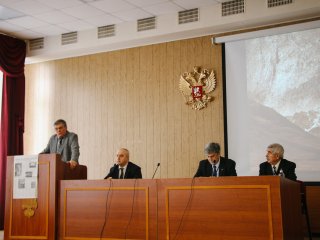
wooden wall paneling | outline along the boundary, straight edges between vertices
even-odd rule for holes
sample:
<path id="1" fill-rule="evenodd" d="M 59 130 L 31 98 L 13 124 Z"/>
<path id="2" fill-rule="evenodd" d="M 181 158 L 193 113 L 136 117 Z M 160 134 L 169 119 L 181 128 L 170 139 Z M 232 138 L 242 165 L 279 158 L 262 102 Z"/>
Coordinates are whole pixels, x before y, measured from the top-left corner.
<path id="1" fill-rule="evenodd" d="M 147 126 L 148 122 L 147 119 L 147 115 L 149 114 L 148 110 L 149 108 L 148 103 L 150 103 L 150 99 L 148 85 L 149 80 L 147 72 L 150 67 L 150 63 L 152 63 L 152 46 L 140 47 L 140 83 L 139 100 L 140 110 L 139 108 L 140 128 L 140 132 L 139 134 L 141 142 L 140 147 L 140 157 L 145 160 L 141 166 L 142 170 L 142 174 L 144 178 L 147 178 L 147 163 L 148 159 L 147 152 Z"/>
<path id="2" fill-rule="evenodd" d="M 66 114 L 62 117 L 66 119 L 70 126 L 70 130 L 72 130 L 76 129 L 75 122 L 73 115 L 73 111 L 74 105 L 73 100 L 73 96 L 75 92 L 75 80 L 74 73 L 75 69 L 73 65 L 74 58 L 70 58 L 66 63 L 67 65 L 64 70 L 64 74 L 66 78 L 67 83 L 65 87 L 65 92 L 64 96 L 65 102 L 64 101 L 63 105 L 65 108 L 64 113 Z"/>
<path id="3" fill-rule="evenodd" d="M 121 91 L 118 91 L 118 96 L 121 108 L 119 109 L 121 110 L 119 114 L 120 116 L 120 139 L 119 146 L 124 146 L 128 149 L 127 142 L 127 124 L 126 119 L 127 121 L 126 115 L 127 117 L 128 108 L 131 106 L 126 105 L 128 96 L 126 94 L 128 86 L 128 79 L 126 78 L 127 74 L 126 63 L 126 50 L 122 50 L 119 57 L 120 63 L 117 67 L 117 71 L 119 72 L 119 79 L 118 84 L 121 86 L 115 88 Z"/>
<path id="4" fill-rule="evenodd" d="M 53 107 L 55 103 L 55 97 L 56 99 L 55 90 L 56 86 L 55 85 L 55 79 L 56 73 L 55 66 L 56 66 L 54 62 L 52 61 L 47 63 L 48 67 L 47 68 L 48 75 L 47 75 L 49 79 L 48 94 L 50 94 L 49 102 L 49 106 L 44 106 L 49 109 L 49 115 L 46 122 L 43 124 L 47 124 L 43 126 L 47 126 L 48 132 L 49 132 L 48 137 L 51 136 L 53 129 L 53 124 L 52 119 L 54 119 L 54 109 Z M 43 130 L 44 129 L 40 130 L 43 131 Z"/>
<path id="5" fill-rule="evenodd" d="M 61 66 L 59 74 L 59 88 L 58 99 L 59 103 L 58 104 L 60 105 L 58 114 L 56 118 L 62 118 L 66 120 L 67 121 L 69 120 L 67 115 L 68 115 L 67 107 L 68 103 L 68 80 L 69 82 L 68 76 L 68 72 L 72 71 L 72 69 L 70 69 L 68 63 L 71 60 L 69 59 L 64 59 L 63 61 L 62 59 L 63 65 L 64 66 Z"/>
<path id="6" fill-rule="evenodd" d="M 109 170 L 113 165 L 115 160 L 115 153 L 113 148 L 114 136 L 113 128 L 114 114 L 114 108 L 113 104 L 114 98 L 113 87 L 114 89 L 113 81 L 110 79 L 113 74 L 112 63 L 113 61 L 112 56 L 113 52 L 110 52 L 105 54 L 105 67 L 104 71 L 106 71 L 106 77 L 104 80 L 106 87 L 104 94 L 105 98 L 106 96 L 106 101 L 102 107 L 105 110 L 106 116 L 104 119 L 104 126 L 106 130 L 105 132 L 106 136 L 106 141 L 103 146 L 107 149 L 107 153 L 104 157 L 106 161 L 106 164 L 101 168 L 105 168 L 104 172 L 103 177 L 106 176 Z"/>
<path id="7" fill-rule="evenodd" d="M 125 125 L 124 113 L 123 112 L 125 109 L 125 96 L 124 92 L 126 91 L 126 82 L 122 82 L 122 78 L 121 71 L 126 71 L 125 69 L 121 69 L 121 65 L 123 62 L 122 57 L 123 51 L 116 51 L 112 53 L 113 63 L 113 71 L 111 72 L 109 80 L 112 81 L 113 85 L 114 98 L 113 99 L 113 127 L 114 135 L 113 156 L 115 156 L 119 147 L 126 147 L 125 142 L 125 138 L 123 134 L 123 128 Z"/>
<path id="8" fill-rule="evenodd" d="M 169 173 L 169 178 L 177 177 L 181 176 L 181 169 L 179 164 L 181 164 L 178 160 L 185 157 L 185 155 L 182 151 L 181 133 L 182 131 L 182 114 L 181 116 L 182 111 L 183 101 L 184 101 L 183 97 L 179 91 L 179 80 L 181 72 L 181 53 L 180 51 L 182 46 L 180 41 L 178 42 L 174 42 L 174 51 L 173 49 L 174 57 L 173 71 L 174 83 L 174 100 L 175 98 L 174 105 L 174 140 L 173 144 L 174 148 L 174 159 L 170 160 L 171 161 L 170 167 L 173 171 Z"/>
<path id="9" fill-rule="evenodd" d="M 140 135 L 140 128 L 141 130 L 140 121 L 140 93 L 141 89 L 140 68 L 140 48 L 134 48 L 132 51 L 132 60 L 131 58 L 130 63 L 132 66 L 132 74 L 133 88 L 131 89 L 132 93 L 132 99 L 129 101 L 133 103 L 132 109 L 133 107 L 133 115 L 131 121 L 133 129 L 132 130 L 133 134 L 133 138 L 132 149 L 130 149 L 133 154 L 132 153 L 133 159 L 132 157 L 133 162 L 134 162 L 140 166 L 142 166 L 144 161 L 143 160 L 141 149 L 141 145 L 142 143 Z"/>
<path id="10" fill-rule="evenodd" d="M 149 178 L 151 178 L 156 167 L 157 162 L 161 162 L 161 154 L 160 143 L 161 133 L 163 130 L 161 124 L 161 115 L 163 114 L 160 110 L 161 101 L 160 96 L 160 83 L 161 79 L 160 77 L 160 73 L 163 69 L 163 66 L 161 66 L 161 58 L 163 57 L 165 49 L 164 50 L 165 44 L 157 44 L 153 46 L 153 59 L 152 72 L 153 76 L 152 83 L 152 89 L 149 90 L 153 93 L 153 106 L 150 107 L 154 110 L 153 125 L 153 136 L 152 157 L 149 162 L 151 171 Z"/>
<path id="11" fill-rule="evenodd" d="M 204 132 L 205 140 L 204 138 L 204 143 L 202 149 L 204 149 L 204 145 L 211 141 L 217 142 L 221 144 L 219 140 L 219 136 L 217 136 L 216 129 L 214 121 L 216 115 L 217 116 L 218 115 L 218 111 L 217 107 L 218 107 L 217 95 L 218 89 L 221 84 L 221 79 L 218 79 L 217 86 L 212 95 L 214 98 L 214 100 L 208 104 L 208 108 L 204 113 L 204 128 L 207 130 Z M 212 63 L 212 58 L 211 54 L 213 54 L 212 46 L 210 41 L 208 45 L 208 43 L 209 39 L 206 38 L 202 39 L 202 43 L 203 49 L 210 49 L 210 54 L 209 54 L 202 52 L 202 61 L 206 64 L 203 66 L 209 70 L 214 70 L 214 71 L 216 75 L 216 69 L 214 65 Z"/>
<path id="12" fill-rule="evenodd" d="M 216 78 L 219 79 L 220 85 L 219 91 L 217 91 L 217 98 L 219 101 L 218 100 L 219 109 L 218 114 L 219 112 L 218 124 L 219 122 L 218 128 L 223 129 L 224 129 L 224 119 L 223 114 L 224 110 L 223 109 L 224 105 L 223 100 L 223 90 L 224 86 L 223 83 L 222 64 L 222 49 L 221 45 L 219 45 L 213 47 L 213 53 L 211 57 L 212 61 L 213 59 L 213 64 L 217 67 L 215 68 L 216 74 Z M 221 144 L 224 140 L 224 135 L 219 134 Z M 211 45 L 211 39 L 208 39 L 207 44 L 210 42 Z"/>
<path id="13" fill-rule="evenodd" d="M 64 118 L 68 123 L 68 128 L 78 134 L 80 146 L 80 162 L 88 166 L 88 179 L 101 179 L 114 163 L 116 151 L 120 147 L 125 147 L 129 149 L 131 154 L 131 160 L 141 166 L 144 178 L 151 178 L 158 162 L 162 162 L 160 170 L 156 177 L 166 178 L 189 177 L 193 176 L 199 160 L 203 158 L 203 146 L 209 141 L 219 141 L 223 150 L 223 118 L 221 66 L 221 46 L 212 46 L 210 36 L 140 47 L 129 49 L 53 61 L 26 65 L 26 117 L 25 140 L 25 153 L 37 153 L 44 148 L 53 132 L 52 122 L 58 118 Z M 179 79 L 181 74 L 186 71 L 191 72 L 196 65 L 216 70 L 218 84 L 214 94 L 215 100 L 209 104 L 208 108 L 196 111 L 185 105 L 184 98 L 179 90 Z M 40 104 L 40 97 L 44 97 Z"/>
<path id="14" fill-rule="evenodd" d="M 73 91 L 75 92 L 74 97 L 73 113 L 72 114 L 73 119 L 72 122 L 67 122 L 70 127 L 70 131 L 74 132 L 78 135 L 78 139 L 80 147 L 80 155 L 79 160 L 80 164 L 88 165 L 87 159 L 88 158 L 84 156 L 86 152 L 83 148 L 85 139 L 85 135 L 84 132 L 87 129 L 83 127 L 84 121 L 84 115 L 86 111 L 83 109 L 84 105 L 85 100 L 84 97 L 85 92 L 84 87 L 84 80 L 83 71 L 80 71 L 81 67 L 85 67 L 86 66 L 81 66 L 82 61 L 84 65 L 84 63 L 83 58 L 74 58 L 73 61 L 73 69 L 74 67 L 72 79 L 73 77 L 76 81 L 73 87 Z M 83 110 L 81 111 L 82 108 Z"/>
<path id="15" fill-rule="evenodd" d="M 44 122 L 46 117 L 48 113 L 47 113 L 46 109 L 44 109 L 45 102 L 45 97 L 41 94 L 43 94 L 45 90 L 44 89 L 45 75 L 44 77 L 45 72 L 44 70 L 45 64 L 40 64 L 37 70 L 37 74 L 38 74 L 36 78 L 37 80 L 35 86 L 35 98 L 37 99 L 35 103 L 36 108 L 35 111 L 35 122 L 40 125 L 38 126 L 43 126 L 44 128 Z M 36 134 L 34 144 L 36 147 L 38 143 L 36 139 L 40 139 L 41 137 L 41 131 L 37 130 L 34 125 L 34 131 Z M 44 144 L 43 147 L 45 146 Z"/>
<path id="16" fill-rule="evenodd" d="M 112 165 L 112 159 L 108 154 L 108 130 L 107 126 L 108 112 L 108 99 L 107 76 L 108 78 L 107 71 L 107 54 L 103 53 L 104 54 L 100 54 L 100 61 L 99 63 L 101 71 L 100 70 L 101 90 L 101 99 L 100 112 L 101 124 L 97 126 L 96 127 L 98 133 L 99 131 L 100 135 L 100 149 L 96 150 L 100 153 L 99 159 L 100 159 L 99 175 L 102 179 L 107 174 L 108 170 Z"/>
<path id="17" fill-rule="evenodd" d="M 187 127 L 188 141 L 188 151 L 189 161 L 188 172 L 186 172 L 186 177 L 190 177 L 194 176 L 195 172 L 194 162 L 198 161 L 196 155 L 198 154 L 195 147 L 197 143 L 198 135 L 203 135 L 203 131 L 207 130 L 205 129 L 200 127 L 196 120 L 197 120 L 197 115 L 201 114 L 201 111 L 192 109 L 190 106 L 184 105 L 184 106 L 188 111 L 188 123 Z M 195 66 L 202 66 L 202 62 L 200 57 L 199 59 L 198 51 L 201 51 L 201 47 L 200 49 L 199 44 L 198 38 L 191 40 L 190 42 L 189 40 L 188 50 L 187 48 L 188 53 L 187 57 L 188 61 L 188 68 L 187 72 L 191 72 Z"/>
<path id="18" fill-rule="evenodd" d="M 110 113 L 110 118 L 111 122 L 110 129 L 113 133 L 113 138 L 110 143 L 111 144 L 107 147 L 112 147 L 112 155 L 115 160 L 117 149 L 121 145 L 120 140 L 121 139 L 120 132 L 120 125 L 123 120 L 120 117 L 120 113 L 122 109 L 120 98 L 122 97 L 121 91 L 116 88 L 123 87 L 119 82 L 120 80 L 120 75 L 118 66 L 120 63 L 120 57 L 119 52 L 111 52 L 109 57 L 110 59 L 109 63 L 110 65 L 110 70 L 108 80 L 111 83 L 108 89 L 112 91 L 112 98 L 110 103 L 112 106 L 112 110 L 108 113 Z"/>
<path id="19" fill-rule="evenodd" d="M 133 100 L 134 92 L 134 79 L 133 81 L 134 65 L 133 63 L 134 59 L 134 49 L 127 49 L 126 52 L 126 60 L 127 58 L 126 65 L 126 110 L 126 139 L 127 143 L 126 146 L 129 150 L 132 156 L 134 156 L 133 146 L 134 142 L 133 138 L 134 134 L 133 132 L 134 126 L 133 118 L 134 104 Z"/>
<path id="20" fill-rule="evenodd" d="M 93 121 L 94 104 L 95 104 L 93 96 L 94 94 L 94 74 L 91 70 L 91 62 L 90 55 L 84 58 L 80 57 L 80 65 L 83 66 L 83 80 L 85 92 L 84 90 L 83 112 L 84 110 L 83 121 L 80 127 L 84 128 L 83 134 L 81 137 L 83 140 L 84 145 L 83 146 L 83 151 L 81 159 L 84 158 L 84 161 L 89 163 L 90 167 L 88 167 L 88 178 L 91 178 L 95 176 L 94 173 L 97 166 L 96 162 L 97 160 L 97 155 L 93 151 L 95 138 L 94 133 L 94 129 L 95 127 Z"/>
<path id="21" fill-rule="evenodd" d="M 51 74 L 50 69 L 50 65 L 48 64 L 41 64 L 40 73 L 40 79 L 37 94 L 37 103 L 39 111 L 38 113 L 39 115 L 38 119 L 41 121 L 41 126 L 44 128 L 48 129 L 52 129 L 52 124 L 49 123 L 50 110 L 51 109 L 46 106 L 50 106 L 50 100 L 52 97 L 52 93 L 50 89 L 50 76 Z M 41 131 L 38 130 L 38 134 L 37 139 L 42 139 L 41 135 Z M 41 143 L 37 141 L 36 146 L 37 146 L 41 147 Z"/>
<path id="22" fill-rule="evenodd" d="M 180 101 L 181 105 L 181 142 L 181 157 L 178 158 L 178 164 L 176 167 L 181 169 L 183 171 L 179 175 L 179 177 L 189 177 L 190 161 L 189 149 L 192 144 L 189 139 L 190 139 L 190 118 L 189 116 L 191 111 L 193 111 L 189 106 L 185 105 L 183 101 Z M 180 74 L 184 72 L 188 72 L 192 71 L 195 60 L 190 52 L 190 45 L 192 42 L 192 40 L 182 40 L 181 43 L 181 70 Z"/>
<path id="23" fill-rule="evenodd" d="M 145 164 L 146 172 L 146 178 L 150 178 L 152 176 L 153 166 L 153 162 L 154 132 L 154 116 L 155 112 L 154 105 L 155 93 L 156 95 L 154 88 L 155 88 L 156 76 L 157 75 L 152 72 L 155 70 L 154 65 L 154 60 L 153 53 L 154 47 L 153 45 L 149 47 L 149 55 L 144 57 L 150 61 L 147 62 L 146 75 L 145 74 L 146 80 L 147 91 L 146 94 L 147 95 L 146 102 L 146 138 L 145 137 L 146 145 L 146 166 Z"/>
<path id="24" fill-rule="evenodd" d="M 216 101 L 217 111 L 216 119 L 214 119 L 214 126 L 216 126 L 216 132 L 218 133 L 219 129 L 222 129 L 222 133 L 224 129 L 224 117 L 223 115 L 224 111 L 223 106 L 224 108 L 223 97 L 223 90 L 224 86 L 223 85 L 222 64 L 222 60 L 221 45 L 219 45 L 213 47 L 213 53 L 211 57 L 212 61 L 212 64 L 217 67 L 215 67 L 216 74 L 216 78 L 219 79 L 220 86 L 217 89 L 216 96 L 217 94 Z M 224 136 L 223 134 L 216 134 L 222 147 L 222 151 L 224 152 Z M 211 44 L 210 38 L 209 40 L 208 38 L 207 44 Z"/>
<path id="25" fill-rule="evenodd" d="M 209 106 L 213 103 L 209 103 L 208 107 L 205 109 L 196 112 L 196 118 L 195 122 L 196 122 L 197 133 L 196 138 L 194 144 L 195 148 L 199 150 L 195 153 L 195 159 L 194 157 L 191 161 L 191 168 L 193 176 L 195 174 L 199 164 L 199 161 L 205 158 L 205 156 L 203 150 L 205 144 L 207 140 L 206 141 L 206 136 L 208 135 L 212 135 L 212 131 L 210 130 L 211 126 L 210 122 L 212 121 L 206 117 L 208 111 L 211 112 L 211 107 L 213 106 Z M 197 38 L 196 40 L 195 38 L 197 48 L 195 52 L 195 59 L 199 59 L 197 60 L 201 62 L 198 65 L 205 68 L 208 67 L 206 63 L 209 62 L 204 60 L 212 53 L 208 49 L 204 48 L 204 44 L 203 41 L 206 41 L 202 38 Z"/>
<path id="26" fill-rule="evenodd" d="M 212 46 L 213 50 L 213 54 L 210 57 L 211 61 L 216 67 L 215 66 L 216 75 L 216 79 L 220 79 L 219 80 L 220 85 L 217 85 L 216 96 L 216 113 L 217 111 L 216 119 L 215 117 L 213 122 L 217 127 L 217 132 L 216 134 L 222 147 L 222 151 L 224 154 L 224 134 L 219 134 L 219 132 L 223 133 L 224 131 L 224 120 L 223 111 L 224 113 L 223 107 L 224 103 L 223 102 L 223 93 L 222 93 L 224 86 L 223 87 L 222 66 L 222 60 L 221 45 L 217 45 L 219 46 Z M 211 42 L 208 38 L 207 44 L 211 44 Z M 217 54 L 217 56 L 214 55 Z"/>
<path id="27" fill-rule="evenodd" d="M 160 66 L 159 79 L 159 94 L 160 102 L 159 100 L 160 107 L 159 111 L 160 115 L 160 124 L 158 127 L 158 131 L 160 131 L 159 136 L 159 152 L 155 154 L 159 155 L 159 160 L 154 163 L 155 170 L 158 162 L 162 164 L 165 168 L 167 166 L 168 158 L 168 103 L 168 98 L 167 85 L 170 81 L 168 77 L 168 73 L 169 71 L 167 63 L 167 58 L 168 53 L 167 44 L 161 44 L 161 51 L 159 57 Z M 159 178 L 161 175 L 160 168 L 156 174 L 155 178 Z"/>
<path id="28" fill-rule="evenodd" d="M 68 91 L 68 95 L 70 95 L 71 100 L 71 105 L 67 106 L 69 107 L 69 119 L 68 123 L 69 123 L 72 130 L 76 132 L 79 127 L 78 128 L 78 123 L 77 112 L 80 111 L 76 108 L 78 99 L 78 85 L 77 70 L 79 65 L 78 64 L 78 59 L 74 58 L 72 58 L 70 62 L 70 68 L 72 69 L 71 73 L 72 74 L 68 76 L 70 80 L 69 82 Z"/>
<path id="29" fill-rule="evenodd" d="M 64 80 L 62 75 L 61 72 L 64 65 L 64 61 L 62 60 L 58 61 L 57 59 L 54 63 L 56 67 L 55 70 L 55 80 L 54 78 L 55 83 L 54 96 L 55 96 L 54 100 L 53 111 L 55 117 L 56 118 L 51 121 L 53 122 L 57 118 L 61 117 L 61 93 L 62 83 Z"/>
<path id="30" fill-rule="evenodd" d="M 99 56 L 94 56 L 94 60 L 93 63 L 95 67 L 96 68 L 100 70 L 98 71 L 91 70 L 90 72 L 95 72 L 95 92 L 94 96 L 95 100 L 94 99 L 95 105 L 94 103 L 95 109 L 95 121 L 93 122 L 94 126 L 95 144 L 93 149 L 92 149 L 97 155 L 96 162 L 98 162 L 94 175 L 95 176 L 99 176 L 101 172 L 101 168 L 99 166 L 107 165 L 105 164 L 106 160 L 104 156 L 103 154 L 102 156 L 102 151 L 104 147 L 102 143 L 102 136 L 103 132 L 102 131 L 103 127 L 102 114 L 102 80 L 102 74 L 103 70 L 101 61 L 102 61 L 101 57 L 98 55 Z"/>
<path id="31" fill-rule="evenodd" d="M 176 94 L 175 83 L 179 78 L 174 77 L 174 59 L 175 55 L 174 51 L 175 47 L 173 42 L 171 42 L 166 44 L 167 50 L 166 63 L 166 70 L 163 74 L 162 80 L 163 82 L 161 90 L 166 92 L 166 100 L 167 122 L 167 139 L 162 138 L 163 145 L 166 145 L 166 151 L 165 153 L 167 156 L 166 160 L 161 162 L 160 173 L 160 178 L 168 178 L 169 176 L 173 176 L 172 172 L 175 171 L 173 165 L 175 161 L 175 157 L 174 153 L 175 149 L 174 141 L 175 119 L 175 109 L 176 99 L 181 97 L 180 93 Z M 163 155 L 165 150 L 164 148 L 162 153 Z"/>
<path id="32" fill-rule="evenodd" d="M 40 114 L 41 115 L 45 115 L 45 111 L 44 110 L 41 114 L 41 110 L 43 110 L 41 107 L 41 103 L 40 92 L 44 90 L 43 89 L 42 86 L 44 77 L 43 74 L 43 65 L 45 64 L 40 64 L 38 68 L 37 69 L 37 75 L 36 79 L 37 79 L 36 83 L 34 87 L 35 92 L 34 93 L 35 98 L 37 99 L 34 106 L 36 106 L 35 113 L 34 111 L 35 117 L 35 122 L 41 125 L 42 123 Z M 34 131 L 36 135 L 33 143 L 36 147 L 37 144 L 37 140 L 35 139 L 40 139 L 41 132 L 35 129 L 34 128 Z M 33 127 L 35 128 L 35 126 Z"/>
<path id="33" fill-rule="evenodd" d="M 116 153 L 118 148 L 124 146 L 123 141 L 121 129 L 123 125 L 123 120 L 122 116 L 123 106 L 123 94 L 125 87 L 121 82 L 120 67 L 121 62 L 120 57 L 120 53 L 121 52 L 117 51 L 113 53 L 113 72 L 111 76 L 110 77 L 110 81 L 114 82 L 113 83 L 113 87 L 114 95 L 113 103 L 114 107 L 113 106 L 114 116 L 113 126 L 114 134 L 114 147 L 113 145 L 114 156 Z"/>
<path id="34" fill-rule="evenodd" d="M 222 98 L 222 94 L 220 94 L 222 90 L 222 77 L 220 69 L 222 67 L 217 60 L 221 57 L 221 53 L 219 56 L 215 56 L 217 49 L 221 50 L 220 46 L 214 45 L 211 44 L 211 37 L 204 37 L 202 43 L 203 41 L 203 49 L 210 49 L 210 54 L 203 54 L 203 56 L 206 68 L 211 69 L 209 70 L 214 70 L 217 82 L 216 88 L 213 94 L 214 98 L 213 102 L 210 103 L 210 111 L 206 112 L 205 118 L 210 121 L 211 124 L 209 124 L 205 127 L 209 130 L 206 134 L 205 143 L 213 141 L 220 143 L 222 155 L 223 155 L 224 151 L 223 133 L 222 135 L 223 130 L 223 111 Z M 222 122 L 220 122 L 220 118 L 222 118 Z"/>
<path id="35" fill-rule="evenodd" d="M 25 123 L 24 142 L 24 146 L 25 152 L 30 153 L 32 153 L 34 144 L 33 145 L 33 140 L 35 136 L 31 133 L 33 128 L 32 124 L 34 121 L 35 116 L 34 111 L 35 111 L 35 107 L 34 100 L 35 102 L 34 93 L 34 88 L 33 88 L 36 75 L 35 70 L 36 69 L 38 65 L 33 65 L 25 69 L 25 75 L 30 77 L 28 80 L 26 77 L 25 86 Z"/>

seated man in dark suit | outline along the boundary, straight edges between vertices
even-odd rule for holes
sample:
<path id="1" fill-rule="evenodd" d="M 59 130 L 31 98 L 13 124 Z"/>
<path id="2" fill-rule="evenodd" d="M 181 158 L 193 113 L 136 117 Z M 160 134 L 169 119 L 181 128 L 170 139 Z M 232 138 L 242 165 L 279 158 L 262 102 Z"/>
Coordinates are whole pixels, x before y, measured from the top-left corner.
<path id="1" fill-rule="evenodd" d="M 296 173 L 295 172 L 296 164 L 283 158 L 284 154 L 284 149 L 280 144 L 276 143 L 272 144 L 267 147 L 267 152 L 266 157 L 267 161 L 260 164 L 259 175 L 282 175 L 285 177 L 294 181 L 297 179 Z"/>
<path id="2" fill-rule="evenodd" d="M 122 148 L 118 150 L 117 157 L 117 163 L 112 167 L 111 167 L 109 172 L 105 179 L 113 178 L 114 179 L 129 179 L 142 178 L 141 168 L 135 164 L 131 162 L 129 162 L 129 152 L 126 148 Z"/>
<path id="3" fill-rule="evenodd" d="M 206 155 L 207 155 L 207 159 L 202 160 L 200 161 L 198 169 L 194 177 L 209 177 L 230 176 L 237 176 L 236 170 L 235 168 L 236 164 L 235 161 L 220 156 L 220 145 L 217 143 L 210 143 L 206 145 L 204 150 Z"/>

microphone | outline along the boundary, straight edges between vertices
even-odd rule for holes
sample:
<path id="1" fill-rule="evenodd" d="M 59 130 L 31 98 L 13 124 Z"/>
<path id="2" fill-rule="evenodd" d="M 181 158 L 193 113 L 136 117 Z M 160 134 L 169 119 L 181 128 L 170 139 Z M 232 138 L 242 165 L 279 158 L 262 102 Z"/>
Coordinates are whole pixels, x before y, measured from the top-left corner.
<path id="1" fill-rule="evenodd" d="M 156 168 L 152 177 L 153 180 L 155 175 L 157 171 L 157 170 L 160 165 L 160 163 L 158 163 Z"/>

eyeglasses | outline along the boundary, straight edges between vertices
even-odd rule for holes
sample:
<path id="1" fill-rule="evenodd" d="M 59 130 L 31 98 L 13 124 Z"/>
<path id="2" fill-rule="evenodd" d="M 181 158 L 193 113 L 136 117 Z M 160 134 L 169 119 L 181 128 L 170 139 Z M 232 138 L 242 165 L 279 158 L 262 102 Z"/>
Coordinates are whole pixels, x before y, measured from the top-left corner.
<path id="1" fill-rule="evenodd" d="M 210 158 L 214 158 L 219 156 L 219 154 L 215 153 L 213 154 L 208 154 L 207 157 Z"/>

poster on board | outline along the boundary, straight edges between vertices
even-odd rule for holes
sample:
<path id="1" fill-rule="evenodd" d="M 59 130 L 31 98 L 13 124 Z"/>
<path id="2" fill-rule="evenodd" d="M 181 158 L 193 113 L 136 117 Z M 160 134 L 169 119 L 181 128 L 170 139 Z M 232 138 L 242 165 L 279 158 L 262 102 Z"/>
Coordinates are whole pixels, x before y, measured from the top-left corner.
<path id="1" fill-rule="evenodd" d="M 28 155 L 24 156 L 14 156 L 14 160 L 13 191 L 13 199 L 14 199 L 37 198 L 38 186 L 38 155 Z"/>

